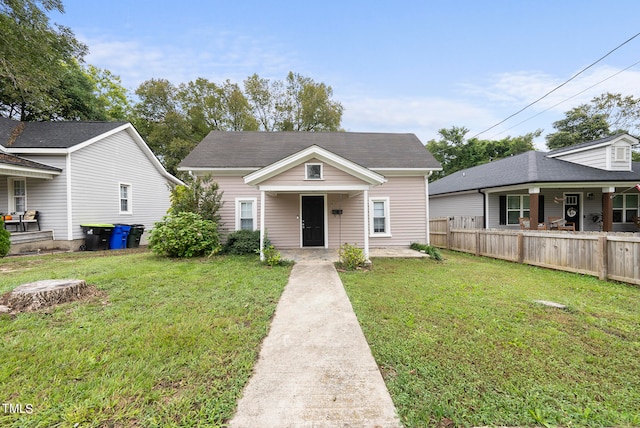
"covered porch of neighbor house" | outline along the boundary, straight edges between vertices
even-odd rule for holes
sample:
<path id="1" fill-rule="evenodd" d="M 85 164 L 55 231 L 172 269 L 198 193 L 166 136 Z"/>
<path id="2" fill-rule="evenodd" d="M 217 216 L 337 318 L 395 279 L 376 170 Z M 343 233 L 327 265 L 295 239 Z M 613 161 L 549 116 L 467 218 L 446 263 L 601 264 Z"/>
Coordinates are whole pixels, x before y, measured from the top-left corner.
<path id="1" fill-rule="evenodd" d="M 16 156 L 0 152 L 0 215 L 12 218 L 2 226 L 10 232 L 11 249 L 10 254 L 46 249 L 52 249 L 54 245 L 54 235 L 52 230 L 48 230 L 43 226 L 40 215 L 46 207 L 38 206 L 36 197 L 30 197 L 29 188 L 42 188 L 42 184 L 61 174 L 61 169 L 46 165 Z M 37 216 L 25 217 L 25 213 Z"/>
<path id="2" fill-rule="evenodd" d="M 638 215 L 640 207 L 640 193 L 635 183 L 586 183 L 548 186 L 514 187 L 506 189 L 494 189 L 485 192 L 486 215 L 489 220 L 488 227 L 521 227 L 519 218 L 529 218 L 528 229 L 553 229 L 556 225 L 566 223 L 574 226 L 575 231 L 634 232 L 638 231 Z"/>

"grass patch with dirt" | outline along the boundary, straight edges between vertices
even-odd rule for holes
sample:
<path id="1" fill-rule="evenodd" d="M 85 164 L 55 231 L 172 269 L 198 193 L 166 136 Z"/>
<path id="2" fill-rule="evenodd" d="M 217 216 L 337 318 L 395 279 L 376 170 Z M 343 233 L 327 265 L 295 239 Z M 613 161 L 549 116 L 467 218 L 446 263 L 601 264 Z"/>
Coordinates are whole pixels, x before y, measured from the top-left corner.
<path id="1" fill-rule="evenodd" d="M 287 281 L 290 267 L 265 268 L 254 256 L 224 256 L 183 260 L 160 258 L 150 253 L 95 252 L 0 259 L 0 295 L 23 283 L 46 279 L 78 278 L 97 287 L 98 293 L 89 300 L 69 303 L 34 312 L 0 316 L 0 401 L 24 412 L 0 411 L 0 425 L 20 427 L 65 426 L 103 426 L 118 427 L 141 426 L 221 426 L 232 416 L 243 387 L 249 378 L 278 300 Z"/>
<path id="2" fill-rule="evenodd" d="M 340 272 L 341 278 L 405 427 L 448 426 L 529 426 L 533 425 L 588 426 L 640 426 L 640 288 L 588 277 L 451 252 L 442 252 L 447 260 L 440 263 L 418 259 L 375 259 L 369 272 Z M 533 300 L 546 300 L 568 305 L 565 310 L 539 305 Z"/>

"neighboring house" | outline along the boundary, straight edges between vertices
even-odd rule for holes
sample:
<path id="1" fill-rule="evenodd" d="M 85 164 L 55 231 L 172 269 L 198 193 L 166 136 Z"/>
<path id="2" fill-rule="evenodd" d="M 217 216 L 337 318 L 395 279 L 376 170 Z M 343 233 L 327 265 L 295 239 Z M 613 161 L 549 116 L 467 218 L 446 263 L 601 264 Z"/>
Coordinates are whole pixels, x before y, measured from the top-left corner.
<path id="1" fill-rule="evenodd" d="M 568 222 L 575 223 L 576 230 L 589 231 L 638 231 L 633 220 L 638 216 L 639 202 L 639 193 L 635 186 L 640 182 L 640 163 L 632 162 L 632 146 L 637 145 L 639 141 L 625 133 L 552 151 L 547 153 L 532 151 L 456 172 L 430 184 L 430 208 L 432 217 L 484 216 L 484 228 L 518 228 L 520 216 L 539 220 L 531 222 L 531 229 L 548 224 L 549 217 L 562 217 Z"/>
<path id="2" fill-rule="evenodd" d="M 80 224 L 97 223 L 143 224 L 148 230 L 165 215 L 170 203 L 170 187 L 182 183 L 166 171 L 131 124 L 107 122 L 19 122 L 0 117 L 0 212 L 7 214 L 38 210 L 40 229 L 50 232 L 57 248 L 78 249 L 85 238 Z"/>
<path id="3" fill-rule="evenodd" d="M 223 132 L 213 131 L 181 162 L 179 169 L 200 176 L 211 175 L 223 192 L 222 227 L 226 232 L 242 229 L 261 230 L 276 248 L 304 248 L 308 247 L 337 248 L 344 243 L 360 246 L 368 257 L 370 247 L 406 247 L 412 242 L 428 242 L 428 177 L 432 171 L 442 168 L 414 134 L 353 133 L 349 132 Z"/>

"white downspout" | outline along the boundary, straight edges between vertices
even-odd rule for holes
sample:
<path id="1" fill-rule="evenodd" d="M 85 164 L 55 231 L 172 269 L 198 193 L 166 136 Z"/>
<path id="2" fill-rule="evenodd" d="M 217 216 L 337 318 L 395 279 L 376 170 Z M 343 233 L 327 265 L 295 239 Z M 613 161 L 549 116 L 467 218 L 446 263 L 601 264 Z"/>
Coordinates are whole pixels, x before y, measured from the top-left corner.
<path id="1" fill-rule="evenodd" d="M 264 251 L 265 229 L 264 225 L 265 223 L 265 191 L 261 191 L 260 198 L 260 260 L 264 262 Z"/>
<path id="2" fill-rule="evenodd" d="M 430 245 L 430 226 L 429 222 L 430 218 L 429 209 L 429 197 L 428 182 L 428 178 L 432 175 L 433 171 L 429 171 L 429 173 L 425 178 L 425 196 L 426 198 L 425 203 L 426 225 L 426 239 L 425 241 L 427 245 Z"/>
<path id="3" fill-rule="evenodd" d="M 364 198 L 363 208 L 364 208 L 364 255 L 367 262 L 369 259 L 369 220 L 368 197 L 368 190 L 364 190 L 363 196 Z"/>
<path id="4" fill-rule="evenodd" d="M 73 232 L 73 206 L 72 191 L 71 162 L 71 153 L 67 153 L 66 160 L 66 190 L 67 198 L 66 202 L 67 220 L 67 240 L 72 241 L 74 233 Z"/>

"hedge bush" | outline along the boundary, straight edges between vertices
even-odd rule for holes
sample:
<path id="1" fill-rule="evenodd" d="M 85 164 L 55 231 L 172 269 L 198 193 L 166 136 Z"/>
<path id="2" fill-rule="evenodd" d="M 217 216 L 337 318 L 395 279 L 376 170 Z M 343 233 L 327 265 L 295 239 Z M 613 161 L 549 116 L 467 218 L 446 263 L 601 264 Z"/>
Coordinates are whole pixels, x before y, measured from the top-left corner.
<path id="1" fill-rule="evenodd" d="M 4 227 L 4 223 L 1 219 L 0 222 L 0 257 L 4 257 L 9 253 L 10 247 L 10 234 Z"/>
<path id="2" fill-rule="evenodd" d="M 221 249 L 217 224 L 210 220 L 205 220 L 198 214 L 190 212 L 182 212 L 165 216 L 162 221 L 155 223 L 154 228 L 151 232 L 149 243 L 153 253 L 170 257 L 193 257 L 217 254 Z"/>
<path id="3" fill-rule="evenodd" d="M 228 235 L 224 249 L 225 253 L 238 255 L 249 254 L 254 254 L 259 250 L 260 244 L 260 230 L 253 231 L 249 230 L 238 230 Z"/>

